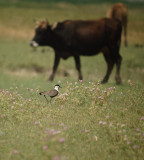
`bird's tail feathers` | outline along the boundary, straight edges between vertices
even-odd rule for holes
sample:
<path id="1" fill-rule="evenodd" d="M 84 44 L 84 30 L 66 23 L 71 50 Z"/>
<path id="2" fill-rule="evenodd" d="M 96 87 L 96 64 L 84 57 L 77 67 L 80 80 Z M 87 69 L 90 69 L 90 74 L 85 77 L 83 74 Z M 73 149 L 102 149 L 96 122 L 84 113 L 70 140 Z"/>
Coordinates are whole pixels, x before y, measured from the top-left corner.
<path id="1" fill-rule="evenodd" d="M 38 93 L 41 95 L 43 95 L 43 92 Z"/>

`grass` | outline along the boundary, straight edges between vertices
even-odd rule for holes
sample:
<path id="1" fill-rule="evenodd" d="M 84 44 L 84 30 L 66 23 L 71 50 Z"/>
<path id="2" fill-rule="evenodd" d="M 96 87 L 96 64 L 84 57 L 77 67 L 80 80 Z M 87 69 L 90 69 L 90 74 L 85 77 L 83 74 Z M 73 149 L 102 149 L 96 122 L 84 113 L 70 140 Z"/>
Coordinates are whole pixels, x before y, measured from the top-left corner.
<path id="1" fill-rule="evenodd" d="M 143 152 L 143 128 L 144 120 L 142 108 L 143 106 L 143 90 L 139 89 L 136 85 L 129 81 L 129 89 L 123 92 L 119 91 L 119 87 L 114 87 L 106 88 L 98 83 L 91 82 L 91 83 L 76 82 L 76 83 L 67 82 L 62 84 L 63 88 L 60 95 L 51 104 L 47 104 L 44 98 L 38 96 L 39 89 L 29 89 L 24 92 L 28 92 L 30 98 L 24 98 L 19 92 L 20 88 L 5 90 L 1 91 L 1 102 L 2 106 L 1 111 L 1 124 L 4 124 L 4 127 L 1 127 L 1 141 L 3 145 L 1 147 L 1 159 L 53 159 L 57 156 L 61 159 L 79 159 L 119 159 L 124 158 L 131 159 L 134 157 L 141 159 Z"/>
<path id="2" fill-rule="evenodd" d="M 21 159 L 32 160 L 46 159 L 55 160 L 75 160 L 116 159 L 143 159 L 144 150 L 144 113 L 143 109 L 144 103 L 144 72 L 143 55 L 144 47 L 135 47 L 135 44 L 143 45 L 144 41 L 144 31 L 143 26 L 144 22 L 143 11 L 144 6 L 137 5 L 136 7 L 129 5 L 129 18 L 128 35 L 129 47 L 125 48 L 122 44 L 121 50 L 121 54 L 123 58 L 121 73 L 123 84 L 118 86 L 115 83 L 114 79 L 115 69 L 113 72 L 108 83 L 102 86 L 99 82 L 103 77 L 106 71 L 106 64 L 102 55 L 90 57 L 81 57 L 84 82 L 77 81 L 77 72 L 75 69 L 73 57 L 65 61 L 62 59 L 54 81 L 50 83 L 46 81 L 51 72 L 54 58 L 53 50 L 45 46 L 45 52 L 40 51 L 44 48 L 39 48 L 35 51 L 29 47 L 29 41 L 32 39 L 34 27 L 33 18 L 43 18 L 48 17 L 50 23 L 66 19 L 91 19 L 104 17 L 107 9 L 112 5 L 107 3 L 80 5 L 61 3 L 21 3 L 21 5 L 16 5 L 12 4 L 6 5 L 1 5 L 0 24 L 0 104 L 0 159 L 5 160 L 17 160 Z M 52 104 L 47 104 L 44 97 L 37 94 L 42 91 L 52 88 L 57 82 L 63 87 L 57 97 L 52 100 Z"/>

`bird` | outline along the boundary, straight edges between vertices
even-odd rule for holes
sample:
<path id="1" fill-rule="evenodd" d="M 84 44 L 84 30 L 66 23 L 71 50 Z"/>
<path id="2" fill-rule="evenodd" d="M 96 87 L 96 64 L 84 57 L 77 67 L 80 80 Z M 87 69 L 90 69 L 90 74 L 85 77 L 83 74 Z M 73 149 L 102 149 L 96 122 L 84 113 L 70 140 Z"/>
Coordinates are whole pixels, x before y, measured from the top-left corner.
<path id="1" fill-rule="evenodd" d="M 48 99 L 45 97 L 48 96 L 51 98 L 50 101 L 51 104 L 52 97 L 53 98 L 57 96 L 59 92 L 59 88 L 63 88 L 59 85 L 57 83 L 54 88 L 54 89 L 48 91 L 44 91 L 39 93 L 41 95 L 45 95 L 43 96 L 47 99 L 46 100 L 48 104 Z"/>

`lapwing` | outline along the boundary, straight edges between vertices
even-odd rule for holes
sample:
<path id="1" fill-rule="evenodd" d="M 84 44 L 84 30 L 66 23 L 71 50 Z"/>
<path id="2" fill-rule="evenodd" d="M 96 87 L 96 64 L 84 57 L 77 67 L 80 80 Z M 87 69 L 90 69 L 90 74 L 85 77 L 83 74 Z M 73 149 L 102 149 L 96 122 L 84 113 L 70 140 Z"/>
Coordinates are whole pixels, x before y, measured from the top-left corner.
<path id="1" fill-rule="evenodd" d="M 58 85 L 55 85 L 54 89 L 47 91 L 42 92 L 38 93 L 41 95 L 45 95 L 44 96 L 46 99 L 48 103 L 48 99 L 45 97 L 48 96 L 51 98 L 50 101 L 51 103 L 51 99 L 57 96 L 59 91 L 59 87 L 62 88 L 61 86 L 57 84 Z"/>

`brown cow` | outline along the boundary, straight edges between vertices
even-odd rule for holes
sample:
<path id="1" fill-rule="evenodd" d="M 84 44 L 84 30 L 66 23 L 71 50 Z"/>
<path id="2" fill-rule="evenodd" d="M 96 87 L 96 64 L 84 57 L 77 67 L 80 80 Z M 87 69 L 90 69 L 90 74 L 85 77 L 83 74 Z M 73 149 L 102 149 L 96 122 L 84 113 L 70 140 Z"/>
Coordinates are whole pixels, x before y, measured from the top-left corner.
<path id="1" fill-rule="evenodd" d="M 120 20 L 122 24 L 124 31 L 124 42 L 125 46 L 128 46 L 127 39 L 127 30 L 128 16 L 128 11 L 126 5 L 122 3 L 117 3 L 113 5 L 112 8 L 111 7 L 107 13 L 107 17 L 110 18 L 115 18 Z"/>
<path id="2" fill-rule="evenodd" d="M 118 84 L 121 83 L 120 73 L 121 59 L 122 59 L 119 53 L 121 37 L 121 32 L 122 28 L 121 23 L 119 20 L 104 18 L 105 19 L 95 20 L 68 20 L 51 25 L 50 26 L 48 22 L 44 21 L 40 22 L 36 29 L 35 30 L 35 35 L 33 39 L 30 43 L 31 47 L 45 46 L 49 46 L 53 48 L 55 53 L 55 58 L 54 62 L 53 71 L 49 79 L 51 82 L 54 78 L 54 76 L 59 63 L 61 58 L 66 59 L 71 56 L 73 56 L 75 61 L 76 67 L 76 68 L 78 70 L 79 76 L 80 81 L 82 78 L 80 59 L 80 55 L 86 56 L 90 56 L 98 54 L 100 52 L 102 52 L 107 63 L 108 69 L 107 67 L 107 72 L 102 82 L 105 83 L 108 81 L 110 75 L 114 65 L 115 63 L 117 67 L 115 79 Z"/>

